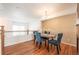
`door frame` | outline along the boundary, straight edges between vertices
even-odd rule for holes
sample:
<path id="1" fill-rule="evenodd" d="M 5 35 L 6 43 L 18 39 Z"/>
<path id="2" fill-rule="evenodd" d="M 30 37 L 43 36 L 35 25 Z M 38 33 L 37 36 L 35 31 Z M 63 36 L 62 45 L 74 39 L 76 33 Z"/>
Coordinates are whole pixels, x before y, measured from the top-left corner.
<path id="1" fill-rule="evenodd" d="M 0 26 L 1 28 L 1 55 L 4 55 L 4 26 Z"/>

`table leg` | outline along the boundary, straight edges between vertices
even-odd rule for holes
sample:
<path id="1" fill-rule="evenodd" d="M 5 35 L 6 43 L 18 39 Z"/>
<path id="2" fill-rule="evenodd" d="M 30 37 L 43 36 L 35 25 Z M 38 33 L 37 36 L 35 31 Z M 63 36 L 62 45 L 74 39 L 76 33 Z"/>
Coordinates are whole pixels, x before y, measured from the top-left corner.
<path id="1" fill-rule="evenodd" d="M 46 46 L 46 39 L 45 41 L 45 48 Z"/>
<path id="2" fill-rule="evenodd" d="M 47 41 L 47 49 L 49 53 L 49 43 Z"/>

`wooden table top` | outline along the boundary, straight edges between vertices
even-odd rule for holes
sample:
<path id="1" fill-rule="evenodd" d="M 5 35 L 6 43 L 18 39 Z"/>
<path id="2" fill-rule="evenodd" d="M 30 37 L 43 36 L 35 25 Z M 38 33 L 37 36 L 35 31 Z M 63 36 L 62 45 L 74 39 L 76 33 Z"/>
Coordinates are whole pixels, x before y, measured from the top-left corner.
<path id="1" fill-rule="evenodd" d="M 54 34 L 41 34 L 42 37 L 54 38 L 56 35 Z"/>

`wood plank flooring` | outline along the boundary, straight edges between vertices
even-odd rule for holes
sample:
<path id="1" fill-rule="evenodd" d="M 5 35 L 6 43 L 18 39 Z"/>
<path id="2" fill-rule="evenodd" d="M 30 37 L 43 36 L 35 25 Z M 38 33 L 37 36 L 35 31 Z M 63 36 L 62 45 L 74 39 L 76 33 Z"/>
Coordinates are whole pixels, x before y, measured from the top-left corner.
<path id="1" fill-rule="evenodd" d="M 35 45 L 33 41 L 29 41 L 27 42 L 26 42 L 14 45 L 6 47 L 4 49 L 5 54 L 3 55 L 57 55 L 57 52 L 54 46 L 52 46 L 52 49 L 50 46 L 50 51 L 48 53 L 46 46 L 45 48 L 44 43 L 40 49 L 37 47 Z M 70 46 L 65 44 L 61 44 L 61 50 L 60 55 L 76 55 L 76 47 Z"/>

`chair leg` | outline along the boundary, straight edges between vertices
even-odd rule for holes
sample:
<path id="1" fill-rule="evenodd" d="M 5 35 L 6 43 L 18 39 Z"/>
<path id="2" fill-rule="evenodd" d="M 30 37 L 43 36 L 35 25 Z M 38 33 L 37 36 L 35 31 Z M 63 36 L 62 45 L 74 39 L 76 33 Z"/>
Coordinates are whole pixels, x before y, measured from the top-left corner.
<path id="1" fill-rule="evenodd" d="M 34 45 L 35 43 L 35 38 L 34 40 Z"/>
<path id="2" fill-rule="evenodd" d="M 49 51 L 49 42 L 47 47 L 48 53 Z"/>
<path id="3" fill-rule="evenodd" d="M 57 45 L 57 54 L 59 54 L 59 47 Z"/>
<path id="4" fill-rule="evenodd" d="M 61 46 L 59 44 L 59 48 L 61 52 Z"/>
<path id="5" fill-rule="evenodd" d="M 39 48 L 40 50 L 42 43 L 40 41 Z"/>
<path id="6" fill-rule="evenodd" d="M 38 42 L 36 42 L 36 48 L 38 46 Z"/>
<path id="7" fill-rule="evenodd" d="M 52 49 L 52 45 L 51 43 L 51 47 Z"/>
<path id="8" fill-rule="evenodd" d="M 55 49 L 55 44 L 54 47 Z"/>

